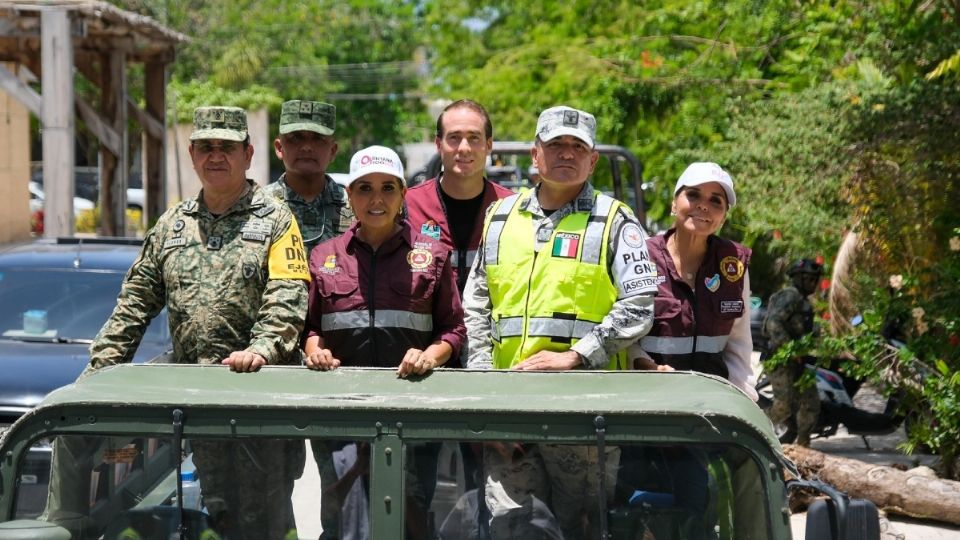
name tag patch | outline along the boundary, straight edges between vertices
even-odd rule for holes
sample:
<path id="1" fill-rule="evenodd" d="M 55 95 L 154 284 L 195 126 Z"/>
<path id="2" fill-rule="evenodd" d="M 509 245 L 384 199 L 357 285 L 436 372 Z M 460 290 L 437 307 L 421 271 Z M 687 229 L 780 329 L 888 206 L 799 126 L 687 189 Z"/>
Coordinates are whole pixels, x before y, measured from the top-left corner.
<path id="1" fill-rule="evenodd" d="M 657 285 L 657 278 L 649 277 L 639 278 L 626 281 L 622 283 L 623 291 L 628 294 L 639 290 L 643 290 L 655 288 Z"/>
<path id="2" fill-rule="evenodd" d="M 738 313 L 737 314 L 743 313 L 744 307 L 742 300 L 738 300 L 734 301 L 720 301 L 720 314 Z"/>
<path id="3" fill-rule="evenodd" d="M 174 237 L 176 238 L 167 239 L 163 245 L 163 249 L 166 249 L 176 247 L 181 247 L 186 245 L 186 238 L 182 237 Z"/>

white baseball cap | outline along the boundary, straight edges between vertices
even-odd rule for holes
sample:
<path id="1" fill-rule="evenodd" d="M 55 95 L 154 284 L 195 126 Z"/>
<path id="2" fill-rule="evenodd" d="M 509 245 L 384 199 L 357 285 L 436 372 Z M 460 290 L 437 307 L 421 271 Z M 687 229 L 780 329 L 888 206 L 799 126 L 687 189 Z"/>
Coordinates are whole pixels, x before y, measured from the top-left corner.
<path id="1" fill-rule="evenodd" d="M 679 178 L 676 184 L 674 192 L 675 197 L 683 187 L 691 187 L 713 182 L 720 184 L 726 194 L 728 205 L 732 208 L 736 203 L 736 197 L 732 177 L 716 163 L 710 162 L 694 162 L 688 166 Z"/>
<path id="2" fill-rule="evenodd" d="M 544 110 L 539 116 L 535 135 L 544 143 L 562 135 L 571 135 L 581 140 L 593 149 L 595 144 L 596 126 L 596 119 L 592 114 L 566 106 L 556 106 Z"/>
<path id="3" fill-rule="evenodd" d="M 395 151 L 387 147 L 374 145 L 363 149 L 355 153 L 351 158 L 348 185 L 352 184 L 355 180 L 366 175 L 376 173 L 384 173 L 398 178 L 401 184 L 405 184 L 404 169 L 400 158 Z"/>

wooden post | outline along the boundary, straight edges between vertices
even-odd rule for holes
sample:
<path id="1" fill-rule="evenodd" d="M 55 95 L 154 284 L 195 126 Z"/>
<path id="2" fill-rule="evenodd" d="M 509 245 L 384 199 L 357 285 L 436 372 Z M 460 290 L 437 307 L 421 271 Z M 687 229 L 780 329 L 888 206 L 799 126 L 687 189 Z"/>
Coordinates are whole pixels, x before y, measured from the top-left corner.
<path id="1" fill-rule="evenodd" d="M 101 56 L 100 86 L 101 92 L 101 111 L 113 131 L 119 135 L 120 144 L 116 155 L 102 144 L 100 150 L 101 190 L 100 188 L 101 233 L 108 236 L 122 236 L 126 234 L 126 191 L 128 183 L 128 139 L 126 95 L 127 91 L 126 74 L 126 52 L 121 49 L 116 49 Z"/>
<path id="2" fill-rule="evenodd" d="M 144 145 L 143 158 L 144 162 L 143 185 L 145 196 L 144 220 L 147 226 L 155 222 L 166 208 L 165 169 L 165 129 L 158 136 L 153 134 L 149 129 L 144 129 Z M 166 103 L 165 99 L 166 79 L 166 64 L 158 61 L 146 62 L 145 69 L 146 112 L 155 119 L 160 120 L 165 126 Z"/>
<path id="3" fill-rule="evenodd" d="M 41 11 L 41 90 L 43 101 L 41 121 L 42 131 L 43 169 L 45 203 L 44 208 L 45 221 L 44 236 L 50 238 L 74 235 L 73 199 L 74 192 L 75 136 L 73 77 L 73 53 L 70 18 L 66 9 L 49 8 Z"/>

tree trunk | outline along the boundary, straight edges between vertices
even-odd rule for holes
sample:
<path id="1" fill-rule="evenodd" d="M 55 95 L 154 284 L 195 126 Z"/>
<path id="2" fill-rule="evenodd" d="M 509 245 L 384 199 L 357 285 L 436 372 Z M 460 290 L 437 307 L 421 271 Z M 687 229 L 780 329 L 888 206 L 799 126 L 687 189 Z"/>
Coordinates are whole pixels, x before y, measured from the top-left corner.
<path id="1" fill-rule="evenodd" d="M 940 521 L 960 525 L 960 482 L 929 477 L 922 472 L 902 471 L 892 467 L 870 464 L 857 460 L 833 456 L 804 447 L 789 444 L 784 446 L 784 454 L 796 464 L 803 478 L 816 478 L 828 483 L 845 492 L 852 497 L 870 500 L 885 512 Z"/>

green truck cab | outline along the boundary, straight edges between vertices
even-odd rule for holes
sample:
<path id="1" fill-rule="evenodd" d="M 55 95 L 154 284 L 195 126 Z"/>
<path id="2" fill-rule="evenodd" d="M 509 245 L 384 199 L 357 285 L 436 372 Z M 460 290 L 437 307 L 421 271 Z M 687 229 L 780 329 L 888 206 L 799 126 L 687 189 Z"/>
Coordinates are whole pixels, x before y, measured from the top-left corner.
<path id="1" fill-rule="evenodd" d="M 791 535 L 783 468 L 788 465 L 767 417 L 753 402 L 729 384 L 715 377 L 687 372 L 521 372 L 442 369 L 420 378 L 398 379 L 393 370 L 343 368 L 323 373 L 296 367 L 268 367 L 255 374 L 236 374 L 222 367 L 150 364 L 110 367 L 50 394 L 40 405 L 17 421 L 0 439 L 0 538 L 240 538 L 243 530 L 234 522 L 232 532 L 219 531 L 192 490 L 203 490 L 203 471 L 192 472 L 190 448 L 204 441 L 250 442 L 263 440 L 351 442 L 369 451 L 369 466 L 362 469 L 361 495 L 368 538 L 424 538 L 476 538 L 481 530 L 477 489 L 464 479 L 458 452 L 548 445 L 595 448 L 600 459 L 596 472 L 601 486 L 599 536 L 610 538 L 708 538 L 789 539 Z M 85 481 L 59 487 L 84 502 L 82 510 L 58 521 L 45 512 L 50 471 L 38 470 L 36 453 L 57 436 L 90 448 L 88 459 L 58 464 Z M 442 447 L 436 484 L 426 522 L 412 528 L 409 504 L 411 447 L 433 442 Z M 516 509 L 514 538 L 559 538 L 548 500 L 533 507 Z M 662 464 L 678 454 L 692 461 L 704 504 L 695 510 L 679 504 L 671 467 Z M 290 474 L 289 462 L 280 457 L 262 466 L 274 468 L 277 475 Z M 302 528 L 286 537 L 306 537 Z M 297 514 L 298 528 L 308 516 Z M 319 508 L 320 492 L 310 504 Z"/>

